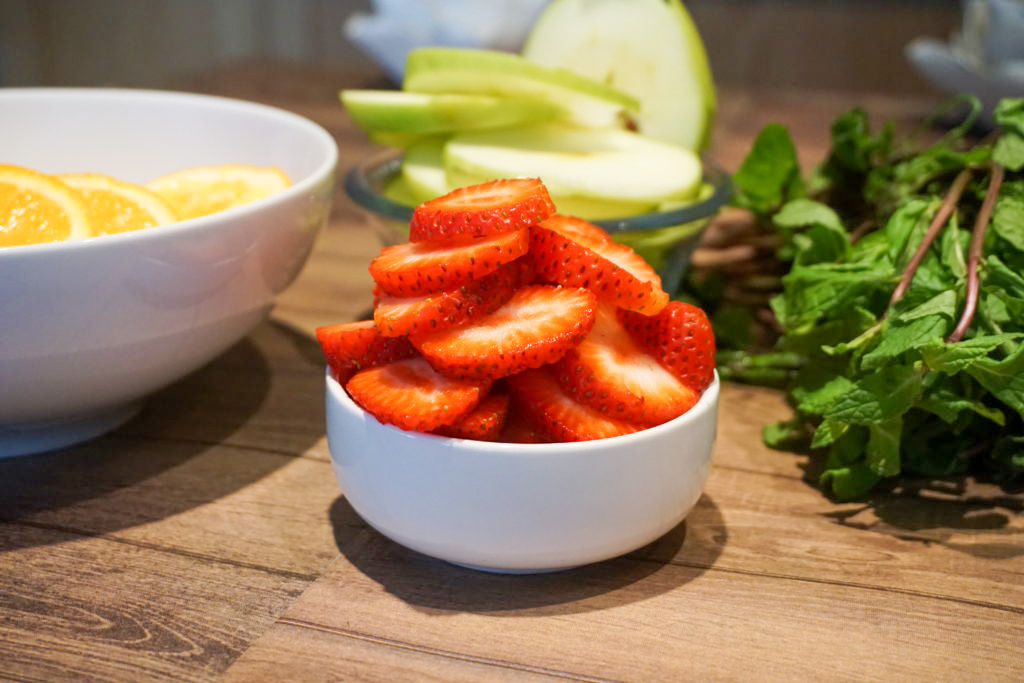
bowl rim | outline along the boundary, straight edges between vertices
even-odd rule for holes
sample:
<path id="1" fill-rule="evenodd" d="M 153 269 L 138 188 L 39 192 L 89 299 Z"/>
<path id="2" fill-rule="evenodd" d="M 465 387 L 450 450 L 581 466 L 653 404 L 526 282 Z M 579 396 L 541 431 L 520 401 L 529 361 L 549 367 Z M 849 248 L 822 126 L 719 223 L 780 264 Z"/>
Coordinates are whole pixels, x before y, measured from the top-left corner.
<path id="1" fill-rule="evenodd" d="M 0 247 L 0 259 L 77 250 L 102 249 L 105 245 L 163 239 L 172 228 L 174 233 L 198 231 L 225 220 L 243 219 L 247 216 L 286 202 L 308 193 L 338 169 L 339 154 L 336 140 L 322 126 L 303 116 L 280 108 L 256 102 L 221 96 L 172 90 L 89 87 L 14 87 L 0 89 L 0 105 L 9 100 L 38 98 L 46 100 L 73 99 L 83 96 L 99 99 L 172 100 L 197 103 L 275 118 L 310 134 L 326 151 L 326 157 L 322 163 L 300 180 L 281 191 L 259 200 L 212 214 L 145 229 L 100 236 L 24 245 Z"/>
<path id="2" fill-rule="evenodd" d="M 392 436 L 413 440 L 421 438 L 448 441 L 452 449 L 483 454 L 492 453 L 496 455 L 530 457 L 556 454 L 569 454 L 620 447 L 626 450 L 641 446 L 643 442 L 666 433 L 684 429 L 716 409 L 720 392 L 721 381 L 716 369 L 711 384 L 705 389 L 697 403 L 686 412 L 670 421 L 629 434 L 587 441 L 544 443 L 515 443 L 480 441 L 405 430 L 394 425 L 383 423 L 353 401 L 344 388 L 334 377 L 329 366 L 325 370 L 326 396 L 328 402 L 333 401 L 351 416 L 374 420 L 368 425 L 391 432 Z"/>
<path id="3" fill-rule="evenodd" d="M 589 221 L 610 233 L 630 233 L 685 224 L 712 216 L 730 201 L 733 191 L 731 175 L 712 161 L 702 159 L 704 181 L 712 186 L 714 192 L 706 199 L 674 209 L 618 218 L 604 219 Z M 352 166 L 346 174 L 344 180 L 344 188 L 349 198 L 363 208 L 391 219 L 407 223 L 411 220 L 414 208 L 386 197 L 373 188 L 375 184 L 398 174 L 403 156 L 401 151 L 389 150 L 370 157 Z"/>

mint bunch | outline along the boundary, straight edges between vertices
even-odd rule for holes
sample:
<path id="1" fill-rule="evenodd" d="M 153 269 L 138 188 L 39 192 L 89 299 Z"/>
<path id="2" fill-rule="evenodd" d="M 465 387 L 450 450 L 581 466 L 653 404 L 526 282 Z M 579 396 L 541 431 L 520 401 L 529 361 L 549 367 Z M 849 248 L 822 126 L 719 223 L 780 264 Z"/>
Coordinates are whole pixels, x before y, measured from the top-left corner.
<path id="1" fill-rule="evenodd" d="M 772 352 L 723 351 L 719 359 L 723 377 L 741 380 L 769 376 L 783 385 L 794 408 L 794 419 L 765 427 L 764 442 L 776 448 L 807 448 L 823 457 L 821 484 L 840 501 L 861 497 L 879 484 L 903 477 L 942 478 L 970 473 L 1008 485 L 1024 478 L 1024 98 L 1002 100 L 994 114 L 1000 128 L 982 141 L 968 139 L 971 118 L 939 139 L 922 144 L 916 135 L 898 136 L 890 125 L 873 132 L 864 111 L 852 110 L 833 123 L 831 150 L 821 165 L 805 179 L 787 130 L 771 124 L 761 132 L 735 178 L 738 205 L 748 208 L 777 236 L 777 259 L 784 265 L 780 291 L 770 302 L 781 333 Z"/>

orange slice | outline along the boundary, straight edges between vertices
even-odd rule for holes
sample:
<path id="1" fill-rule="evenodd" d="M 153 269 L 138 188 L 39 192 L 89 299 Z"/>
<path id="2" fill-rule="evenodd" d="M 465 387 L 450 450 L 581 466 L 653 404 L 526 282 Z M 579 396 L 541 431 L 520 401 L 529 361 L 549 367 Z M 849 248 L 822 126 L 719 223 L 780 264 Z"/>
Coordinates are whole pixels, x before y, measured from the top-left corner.
<path id="1" fill-rule="evenodd" d="M 143 187 L 100 174 L 83 173 L 61 175 L 57 177 L 80 194 L 86 206 L 87 217 L 95 235 L 112 234 L 176 222 L 177 218 L 168 204 L 155 193 Z"/>
<path id="2" fill-rule="evenodd" d="M 84 204 L 77 194 L 65 184 L 50 176 L 22 167 L 0 164 L 0 247 L 15 246 L 88 237 L 92 234 Z"/>
<path id="3" fill-rule="evenodd" d="M 206 215 L 258 200 L 288 187 L 291 183 L 287 175 L 277 168 L 234 164 L 204 166 L 181 170 L 161 177 L 149 183 L 147 187 L 162 197 L 182 220 Z"/>

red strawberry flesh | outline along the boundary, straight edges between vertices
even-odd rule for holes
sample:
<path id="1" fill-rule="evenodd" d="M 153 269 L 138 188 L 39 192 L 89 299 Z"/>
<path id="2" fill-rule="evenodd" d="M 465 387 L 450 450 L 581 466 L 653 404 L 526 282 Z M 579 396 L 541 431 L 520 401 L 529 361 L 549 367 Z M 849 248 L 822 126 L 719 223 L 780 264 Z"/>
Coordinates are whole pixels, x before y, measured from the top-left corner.
<path id="1" fill-rule="evenodd" d="M 529 245 L 529 233 L 526 229 L 517 231 L 463 240 L 412 242 L 385 247 L 369 266 L 370 273 L 382 292 L 399 297 L 414 297 L 457 288 L 495 271 L 502 265 L 518 258 L 527 252 Z"/>
<path id="2" fill-rule="evenodd" d="M 699 398 L 698 393 L 684 384 L 635 343 L 616 317 L 616 307 L 603 303 L 598 306 L 594 327 L 583 342 L 568 352 L 554 367 L 553 371 L 562 389 L 578 401 L 587 405 L 608 417 L 649 426 L 657 425 L 677 417 L 691 408 Z"/>
<path id="3" fill-rule="evenodd" d="M 431 431 L 456 422 L 472 411 L 489 389 L 489 382 L 476 382 L 453 379 L 436 373 L 422 358 L 412 358 L 359 371 L 346 382 L 345 388 L 354 401 L 381 422 L 412 431 Z"/>
<path id="4" fill-rule="evenodd" d="M 509 391 L 512 396 L 515 409 L 541 431 L 550 435 L 557 441 L 581 441 L 613 437 L 638 431 L 643 427 L 608 417 L 596 410 L 575 400 L 563 391 L 547 368 L 528 370 L 508 378 Z"/>
<path id="5" fill-rule="evenodd" d="M 495 312 L 462 326 L 412 339 L 414 344 L 428 361 L 440 372 L 455 377 L 478 379 L 493 379 L 555 362 L 586 336 L 593 324 L 596 299 L 589 290 L 541 285 L 531 285 L 520 289 Z"/>
<path id="6" fill-rule="evenodd" d="M 458 236 L 474 236 L 489 235 L 523 229 L 540 222 L 555 212 L 555 208 L 546 188 L 540 180 L 534 179 L 504 179 L 462 188 L 416 207 L 410 226 L 410 240 L 414 242 L 441 239 Z"/>
<path id="7" fill-rule="evenodd" d="M 599 228 L 579 219 L 559 215 L 531 228 L 530 255 L 541 278 L 570 287 L 581 287 L 590 289 L 603 301 L 648 315 L 655 315 L 667 304 L 669 297 L 662 287 L 660 277 L 646 261 L 628 246 L 613 241 Z"/>
<path id="8" fill-rule="evenodd" d="M 502 266 L 492 273 L 456 289 L 417 297 L 395 297 L 385 294 L 379 295 L 374 308 L 374 320 L 381 334 L 389 337 L 406 335 L 423 334 L 450 328 L 491 313 L 507 300 L 520 285 L 524 270 L 519 264 L 519 260 Z"/>
<path id="9" fill-rule="evenodd" d="M 715 340 L 711 325 L 705 312 L 696 306 L 678 301 L 672 301 L 656 316 L 644 316 L 628 311 L 619 311 L 620 320 L 636 342 L 686 385 L 698 392 L 703 392 L 713 380 L 715 363 Z"/>
<path id="10" fill-rule="evenodd" d="M 357 371 L 364 368 L 388 363 L 416 356 L 418 353 L 407 338 L 389 338 L 382 335 L 376 328 L 373 321 L 358 321 L 334 325 L 318 327 L 315 333 L 330 367 L 336 379 L 343 383 Z"/>
<path id="11" fill-rule="evenodd" d="M 495 441 L 503 430 L 509 410 L 509 396 L 504 393 L 491 393 L 479 403 L 475 409 L 454 424 L 439 428 L 436 433 L 451 437 L 487 441 Z"/>

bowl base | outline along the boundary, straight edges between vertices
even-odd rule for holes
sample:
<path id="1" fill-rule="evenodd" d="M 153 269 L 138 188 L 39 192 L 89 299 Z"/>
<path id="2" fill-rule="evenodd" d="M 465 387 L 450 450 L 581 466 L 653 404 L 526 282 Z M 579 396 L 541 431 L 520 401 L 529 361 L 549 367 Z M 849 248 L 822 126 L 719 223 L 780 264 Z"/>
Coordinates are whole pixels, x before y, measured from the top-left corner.
<path id="1" fill-rule="evenodd" d="M 448 560 L 449 563 L 463 568 L 490 573 L 499 574 L 519 575 L 551 573 L 571 570 L 583 565 L 573 565 L 562 567 L 531 569 L 512 569 L 481 566 L 452 561 Z"/>
<path id="2" fill-rule="evenodd" d="M 0 427 L 0 459 L 11 457 L 35 454 L 67 447 L 99 436 L 118 427 L 136 415 L 141 408 L 142 402 L 135 402 L 106 409 L 99 412 L 64 420 L 28 423 L 12 427 Z"/>

